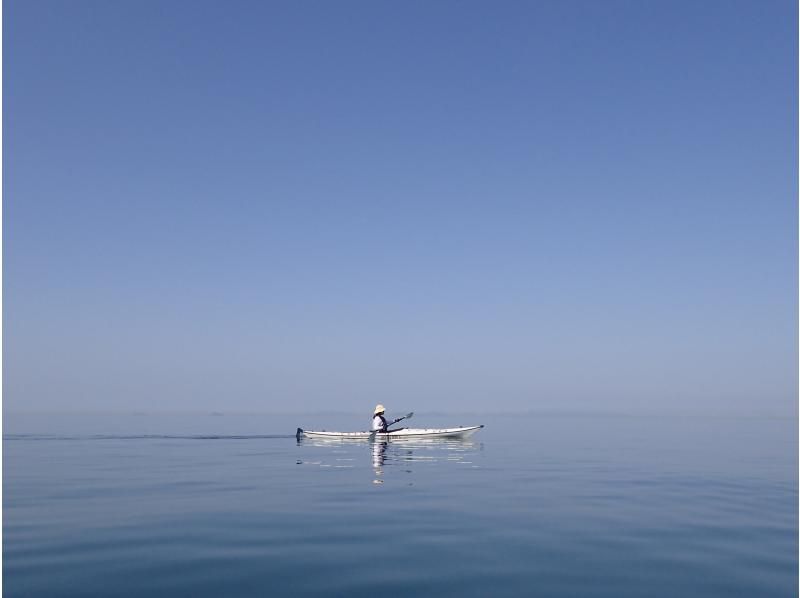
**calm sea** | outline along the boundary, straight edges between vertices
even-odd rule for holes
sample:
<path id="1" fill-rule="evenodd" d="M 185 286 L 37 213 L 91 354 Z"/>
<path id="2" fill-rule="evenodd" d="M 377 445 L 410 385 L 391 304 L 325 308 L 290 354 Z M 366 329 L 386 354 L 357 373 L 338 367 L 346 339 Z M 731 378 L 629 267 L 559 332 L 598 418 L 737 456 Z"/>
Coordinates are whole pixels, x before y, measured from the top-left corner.
<path id="1" fill-rule="evenodd" d="M 798 455 L 796 419 L 719 418 L 430 416 L 418 413 L 411 422 L 415 427 L 487 424 L 471 441 L 351 443 L 296 442 L 295 428 L 363 429 L 369 421 L 353 416 L 5 416 L 3 447 L 3 591 L 7 597 L 122 596 L 220 597 L 253 596 L 392 596 L 745 597 L 797 596 L 798 592 Z"/>

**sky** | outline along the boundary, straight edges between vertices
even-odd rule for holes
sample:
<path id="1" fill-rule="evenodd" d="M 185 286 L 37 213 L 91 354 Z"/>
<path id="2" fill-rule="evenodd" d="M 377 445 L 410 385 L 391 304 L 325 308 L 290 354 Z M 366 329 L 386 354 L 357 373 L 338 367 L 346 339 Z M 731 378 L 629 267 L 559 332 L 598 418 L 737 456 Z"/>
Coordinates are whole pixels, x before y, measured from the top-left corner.
<path id="1" fill-rule="evenodd" d="M 370 412 L 378 401 L 390 412 L 577 412 L 761 414 L 796 416 L 798 384 L 797 3 L 790 1 L 571 0 L 494 2 L 74 0 L 5 0 L 3 10 L 3 404 L 5 411 Z"/>

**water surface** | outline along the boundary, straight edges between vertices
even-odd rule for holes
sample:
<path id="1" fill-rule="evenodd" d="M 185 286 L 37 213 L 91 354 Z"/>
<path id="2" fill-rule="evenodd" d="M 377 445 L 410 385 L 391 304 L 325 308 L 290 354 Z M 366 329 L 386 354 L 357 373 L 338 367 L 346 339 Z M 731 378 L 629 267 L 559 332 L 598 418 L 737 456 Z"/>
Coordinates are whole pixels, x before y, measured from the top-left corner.
<path id="1" fill-rule="evenodd" d="M 487 424 L 469 441 L 326 442 L 294 440 L 294 428 L 360 429 L 369 423 L 352 416 L 9 416 L 5 417 L 3 451 L 3 571 L 5 596 L 364 596 L 387 590 L 395 595 L 482 596 L 796 596 L 798 590 L 797 421 L 789 419 L 590 417 L 414 416 L 416 426 Z"/>

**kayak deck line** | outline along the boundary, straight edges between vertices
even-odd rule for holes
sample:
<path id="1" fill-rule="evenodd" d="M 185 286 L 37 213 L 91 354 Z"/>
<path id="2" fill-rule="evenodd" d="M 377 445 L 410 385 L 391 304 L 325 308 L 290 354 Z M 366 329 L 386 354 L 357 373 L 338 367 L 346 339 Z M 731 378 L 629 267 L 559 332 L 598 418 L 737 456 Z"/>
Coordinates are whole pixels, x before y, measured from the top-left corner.
<path id="1" fill-rule="evenodd" d="M 437 438 L 467 438 L 484 427 L 482 424 L 477 426 L 446 428 L 405 428 L 393 431 L 372 433 L 368 431 L 346 432 L 337 432 L 304 430 L 297 427 L 296 437 L 299 441 L 302 437 L 313 438 L 366 440 L 372 438 L 399 440 L 404 439 Z"/>

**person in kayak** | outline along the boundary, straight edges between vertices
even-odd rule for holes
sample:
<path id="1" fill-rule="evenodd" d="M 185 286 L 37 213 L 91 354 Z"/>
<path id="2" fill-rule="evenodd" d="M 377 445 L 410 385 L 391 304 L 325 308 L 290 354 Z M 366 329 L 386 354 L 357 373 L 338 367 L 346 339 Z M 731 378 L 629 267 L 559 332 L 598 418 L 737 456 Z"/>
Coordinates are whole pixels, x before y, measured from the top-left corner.
<path id="1" fill-rule="evenodd" d="M 378 432 L 384 433 L 395 432 L 405 429 L 406 428 L 397 428 L 392 430 L 388 430 L 388 427 L 402 420 L 409 418 L 413 416 L 413 412 L 403 417 L 395 419 L 390 422 L 387 421 L 384 415 L 385 413 L 384 405 L 378 404 L 374 411 L 371 430 L 373 433 Z"/>
<path id="2" fill-rule="evenodd" d="M 378 404 L 375 408 L 373 417 L 372 422 L 372 426 L 371 430 L 386 433 L 389 424 L 384 416 L 385 412 L 385 408 L 382 404 Z"/>

